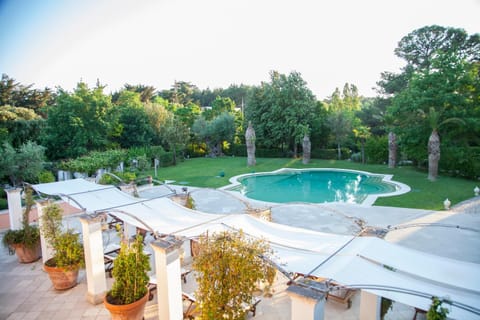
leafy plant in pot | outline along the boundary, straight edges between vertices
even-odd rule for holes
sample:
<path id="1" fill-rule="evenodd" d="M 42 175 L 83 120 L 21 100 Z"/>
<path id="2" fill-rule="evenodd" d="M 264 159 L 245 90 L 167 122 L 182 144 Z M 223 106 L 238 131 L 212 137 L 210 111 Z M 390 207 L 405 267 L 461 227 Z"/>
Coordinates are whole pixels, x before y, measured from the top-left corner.
<path id="1" fill-rule="evenodd" d="M 68 229 L 64 230 L 62 222 L 62 210 L 60 206 L 54 203 L 50 203 L 44 209 L 41 219 L 41 231 L 48 244 L 53 249 L 54 253 L 53 257 L 45 262 L 44 266 L 44 270 L 48 273 L 53 285 L 55 289 L 60 290 L 68 289 L 74 287 L 77 283 L 79 269 L 84 266 L 84 255 L 83 246 L 80 241 L 79 234 L 72 229 Z"/>
<path id="2" fill-rule="evenodd" d="M 149 258 L 143 251 L 143 238 L 139 233 L 131 243 L 123 238 L 119 254 L 115 259 L 112 273 L 114 280 L 111 290 L 106 295 L 104 299 L 104 304 L 106 308 L 111 314 L 113 320 L 127 319 L 132 320 L 143 319 L 144 309 L 148 299 L 148 285 L 149 279 L 148 272 L 150 269 L 150 263 Z"/>
<path id="3" fill-rule="evenodd" d="M 8 230 L 4 235 L 2 241 L 4 246 L 15 250 L 19 263 L 30 263 L 38 260 L 41 256 L 40 233 L 38 227 L 35 225 L 30 225 L 30 212 L 34 204 L 32 192 L 32 188 L 28 187 L 25 190 L 25 199 L 26 205 L 22 217 L 22 228 L 15 230 Z"/>

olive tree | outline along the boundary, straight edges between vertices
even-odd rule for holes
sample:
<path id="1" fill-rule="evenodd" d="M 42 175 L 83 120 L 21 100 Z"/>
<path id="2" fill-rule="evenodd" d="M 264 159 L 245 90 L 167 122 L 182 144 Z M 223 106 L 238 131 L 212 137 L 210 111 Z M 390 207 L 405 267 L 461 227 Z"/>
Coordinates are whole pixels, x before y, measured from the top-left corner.
<path id="1" fill-rule="evenodd" d="M 39 175 L 43 169 L 44 161 L 45 158 L 44 153 L 45 148 L 33 142 L 28 141 L 15 150 L 9 143 L 5 143 L 0 149 L 2 156 L 0 160 L 0 179 L 7 177 L 12 185 L 15 186 L 20 185 L 22 182 L 27 181 L 33 183 L 37 182 Z"/>
<path id="2" fill-rule="evenodd" d="M 267 281 L 271 285 L 274 277 L 275 271 L 266 258 L 271 252 L 268 244 L 264 241 L 248 237 L 242 232 L 230 232 L 227 231 L 201 237 L 199 243 L 199 254 L 194 258 L 193 267 L 197 274 L 196 280 L 198 284 L 196 295 L 203 319 L 244 319 L 247 312 L 245 306 L 251 304 L 254 292 L 259 281 Z"/>

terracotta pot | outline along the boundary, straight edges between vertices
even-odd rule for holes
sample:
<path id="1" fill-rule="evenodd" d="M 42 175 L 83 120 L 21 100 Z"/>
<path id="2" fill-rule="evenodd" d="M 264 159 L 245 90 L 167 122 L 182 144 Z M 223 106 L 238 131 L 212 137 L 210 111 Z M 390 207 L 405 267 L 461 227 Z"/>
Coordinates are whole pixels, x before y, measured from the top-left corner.
<path id="1" fill-rule="evenodd" d="M 144 311 L 146 303 L 147 303 L 149 294 L 147 293 L 145 296 L 138 300 L 132 303 L 124 305 L 118 305 L 110 304 L 107 300 L 107 296 L 104 297 L 104 304 L 105 308 L 109 311 L 113 320 L 141 320 L 144 315 Z"/>
<path id="2" fill-rule="evenodd" d="M 79 272 L 79 268 L 69 269 L 54 267 L 49 266 L 46 264 L 51 260 L 46 260 L 48 261 L 44 265 L 44 269 L 48 274 L 53 285 L 56 290 L 65 290 L 73 287 L 77 285 L 78 274 Z"/>
<path id="3" fill-rule="evenodd" d="M 34 247 L 28 247 L 23 244 L 14 244 L 10 245 L 15 251 L 17 258 L 20 263 L 30 263 L 38 260 L 41 256 L 41 246 L 39 241 Z"/>

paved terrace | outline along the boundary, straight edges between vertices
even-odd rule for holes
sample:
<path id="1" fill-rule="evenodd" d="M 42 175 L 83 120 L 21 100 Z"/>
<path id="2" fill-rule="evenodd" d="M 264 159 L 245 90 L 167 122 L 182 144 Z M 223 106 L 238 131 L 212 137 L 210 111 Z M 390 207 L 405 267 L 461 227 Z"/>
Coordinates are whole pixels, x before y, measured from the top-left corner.
<path id="1" fill-rule="evenodd" d="M 360 226 L 371 226 L 388 231 L 384 239 L 415 249 L 460 260 L 480 263 L 480 196 L 455 206 L 449 211 L 432 211 L 382 207 L 367 207 L 352 205 L 314 205 L 298 204 L 273 206 L 272 211 L 273 220 L 278 222 L 326 232 L 346 234 L 355 233 Z M 81 272 L 78 285 L 74 288 L 66 291 L 55 291 L 52 287 L 47 275 L 42 269 L 41 260 L 31 264 L 19 264 L 14 255 L 9 255 L 7 248 L 1 248 L 0 253 L 0 320 L 25 319 L 111 319 L 103 304 L 94 306 L 87 302 L 85 296 L 87 291 L 85 275 Z M 290 320 L 290 300 L 285 292 L 287 280 L 282 274 L 277 274 L 273 296 L 269 298 L 262 297 L 255 320 Z M 225 213 L 224 208 L 236 213 L 246 203 L 212 189 L 199 189 L 192 193 L 198 209 L 207 212 Z M 360 294 L 355 294 L 352 307 L 348 309 L 343 305 L 330 301 L 326 303 L 325 319 L 358 319 Z M 414 308 L 395 303 L 385 319 L 413 319 Z M 146 306 L 145 319 L 158 319 L 156 297 Z M 190 274 L 183 288 L 184 292 L 194 292 L 194 275 Z M 0 214 L 0 230 L 6 228 L 4 215 Z M 249 203 L 252 208 L 264 208 L 266 204 L 258 203 Z M 109 286 L 113 280 L 109 279 Z"/>

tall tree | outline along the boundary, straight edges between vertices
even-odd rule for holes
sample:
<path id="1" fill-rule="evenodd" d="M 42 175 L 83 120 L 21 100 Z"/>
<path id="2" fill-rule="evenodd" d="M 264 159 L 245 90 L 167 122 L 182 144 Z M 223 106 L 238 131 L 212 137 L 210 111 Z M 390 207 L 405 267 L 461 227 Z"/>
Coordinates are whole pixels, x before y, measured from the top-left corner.
<path id="1" fill-rule="evenodd" d="M 430 136 L 428 140 L 428 179 L 432 181 L 436 181 L 438 174 L 438 166 L 440 159 L 441 152 L 440 149 L 440 138 L 438 132 L 439 128 L 444 125 L 451 123 L 464 124 L 463 120 L 456 118 L 451 118 L 445 119 L 441 121 L 442 114 L 438 111 L 435 108 L 431 107 L 426 117 L 432 131 Z"/>
<path id="2" fill-rule="evenodd" d="M 154 98 L 156 90 L 156 88 L 152 86 L 142 85 L 141 84 L 137 85 L 132 85 L 128 83 L 124 85 L 124 90 L 128 90 L 129 91 L 138 93 L 141 101 L 145 103 L 151 102 Z M 112 95 L 112 100 L 115 104 L 116 103 L 118 98 L 119 98 L 121 91 L 117 92 Z"/>
<path id="3" fill-rule="evenodd" d="M 428 121 L 424 121 L 422 117 L 418 117 L 418 110 L 428 115 L 432 107 L 445 119 L 454 118 L 464 119 L 465 125 L 450 127 L 442 133 L 444 145 L 459 146 L 478 145 L 479 126 L 480 122 L 479 117 L 478 98 L 480 86 L 480 77 L 478 71 L 478 64 L 472 64 L 458 58 L 452 53 L 447 53 L 438 56 L 432 60 L 431 70 L 416 73 L 410 80 L 407 88 L 395 96 L 389 111 L 401 127 L 401 138 L 404 150 L 411 157 L 419 163 L 425 158 L 428 150 L 422 149 L 428 137 L 434 129 Z"/>
<path id="4" fill-rule="evenodd" d="M 288 76 L 274 71 L 270 72 L 270 83 L 262 83 L 260 87 L 255 87 L 250 90 L 245 109 L 245 117 L 247 121 L 251 121 L 255 129 L 258 143 L 263 146 L 270 148 L 287 148 L 295 153 L 298 144 L 304 136 L 299 128 L 303 126 L 313 127 L 317 106 L 315 98 L 310 89 L 308 89 L 306 83 L 298 72 L 291 72 Z"/>
<path id="5" fill-rule="evenodd" d="M 0 148 L 2 155 L 0 158 L 0 179 L 7 177 L 13 186 L 17 186 L 22 184 L 22 182 L 36 183 L 38 180 L 38 176 L 43 169 L 45 158 L 45 148 L 33 142 L 28 141 L 16 150 L 8 143 L 4 143 L 3 147 Z"/>
<path id="6" fill-rule="evenodd" d="M 183 150 L 188 143 L 190 137 L 189 128 L 181 121 L 174 116 L 168 118 L 165 124 L 164 135 L 164 140 L 173 154 L 173 165 L 176 165 L 177 161 L 177 153 L 179 150 Z"/>
<path id="7" fill-rule="evenodd" d="M 223 113 L 227 113 L 234 114 L 235 112 L 235 102 L 231 99 L 227 97 L 228 98 L 222 98 L 224 97 L 217 96 L 213 102 L 212 103 L 212 108 L 208 110 L 208 109 L 204 111 L 203 115 L 207 120 L 211 120 L 216 117 Z"/>
<path id="8" fill-rule="evenodd" d="M 329 126 L 334 138 L 337 148 L 337 153 L 338 159 L 342 159 L 341 146 L 349 137 L 352 134 L 355 112 L 360 109 L 360 98 L 358 94 L 358 91 L 355 85 L 350 85 L 346 83 L 341 94 L 337 87 L 328 102 L 328 112 L 329 110 L 328 120 Z"/>
<path id="9" fill-rule="evenodd" d="M 145 146 L 150 145 L 153 135 L 153 130 L 146 110 L 140 99 L 140 94 L 132 91 L 124 90 L 120 94 L 117 104 L 112 113 L 113 117 L 112 120 L 117 128 L 118 135 L 114 141 L 117 141 L 122 148 L 129 148 L 137 146 Z"/>
<path id="10" fill-rule="evenodd" d="M 195 120 L 195 119 L 199 117 L 201 113 L 201 109 L 200 108 L 197 104 L 193 103 L 188 103 L 187 105 L 177 108 L 174 112 L 175 116 L 185 125 L 190 128 L 191 128 Z"/>
<path id="11" fill-rule="evenodd" d="M 47 149 L 45 154 L 51 159 L 75 158 L 86 153 L 91 150 L 100 150 L 105 148 L 109 140 L 107 140 L 109 124 L 107 120 L 109 111 L 112 106 L 110 97 L 103 93 L 103 87 L 99 86 L 92 89 L 88 88 L 87 84 L 80 81 L 72 94 L 59 88 L 58 96 L 54 105 L 48 107 L 48 116 L 46 126 L 42 133 L 42 143 Z"/>
<path id="12" fill-rule="evenodd" d="M 438 128 L 437 134 L 442 136 L 442 147 L 448 151 L 454 147 L 468 150 L 469 146 L 479 145 L 478 137 L 480 133 L 479 93 L 480 87 L 480 34 L 468 35 L 463 29 L 448 28 L 437 26 L 428 26 L 413 31 L 400 41 L 395 53 L 407 62 L 401 74 L 384 78 L 379 84 L 383 87 L 383 92 L 392 96 L 388 114 L 392 117 L 397 127 L 395 131 L 399 136 L 403 153 L 419 164 L 423 164 L 429 154 L 435 153 L 437 141 L 434 130 L 424 118 L 418 116 L 418 109 L 425 115 L 429 115 L 431 108 L 442 117 L 438 123 L 450 118 L 459 118 L 464 120 L 465 125 L 461 126 L 444 125 Z M 425 148 L 429 136 L 433 139 L 429 149 Z M 449 164 L 452 168 L 455 156 L 451 156 Z M 431 164 L 437 162 L 430 155 Z M 461 169 L 458 161 L 457 166 L 456 170 Z M 456 151 L 457 154 L 466 153 Z"/>
<path id="13" fill-rule="evenodd" d="M 480 34 L 468 35 L 464 29 L 448 28 L 436 25 L 422 27 L 415 30 L 401 39 L 395 51 L 397 56 L 406 60 L 407 64 L 417 70 L 424 70 L 428 72 L 431 68 L 434 59 L 443 54 L 454 52 L 458 58 L 469 62 L 480 61 Z"/>
<path id="14" fill-rule="evenodd" d="M 205 142 L 210 152 L 210 156 L 215 157 L 222 154 L 223 146 L 224 142 L 231 143 L 233 142 L 235 131 L 235 127 L 234 116 L 228 113 L 223 113 L 212 120 L 208 121 L 204 117 L 199 117 L 194 123 L 192 130 L 199 140 Z"/>
<path id="15" fill-rule="evenodd" d="M 32 89 L 32 85 L 23 85 L 12 78 L 3 73 L 0 82 L 0 106 L 9 105 L 16 107 L 22 107 L 35 110 L 37 113 L 43 115 L 41 108 L 45 107 L 49 104 L 53 103 L 54 96 L 49 88 L 45 88 L 44 90 Z"/>
<path id="16" fill-rule="evenodd" d="M 199 91 L 198 87 L 194 85 L 189 82 L 181 81 L 175 81 L 170 90 L 164 90 L 159 93 L 161 97 L 168 100 L 173 103 L 184 105 L 188 104 L 188 103 L 193 101 L 195 94 Z"/>
<path id="17" fill-rule="evenodd" d="M 13 145 L 13 147 L 17 148 L 28 141 L 38 141 L 41 131 L 46 121 L 40 117 L 34 110 L 22 107 L 16 107 L 5 105 L 0 107 L 0 131 L 5 135 L 3 140 L 7 141 Z"/>

